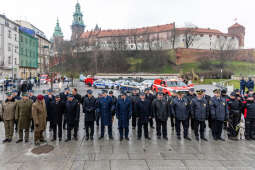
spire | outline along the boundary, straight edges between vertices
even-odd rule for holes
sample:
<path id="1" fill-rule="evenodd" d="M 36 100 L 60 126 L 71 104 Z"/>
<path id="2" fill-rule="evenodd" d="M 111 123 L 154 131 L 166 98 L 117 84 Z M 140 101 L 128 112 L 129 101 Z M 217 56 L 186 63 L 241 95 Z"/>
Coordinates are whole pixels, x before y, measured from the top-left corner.
<path id="1" fill-rule="evenodd" d="M 63 32 L 62 34 L 61 28 L 59 24 L 59 20 L 57 17 L 57 21 L 53 35 L 53 37 L 63 37 Z"/>
<path id="2" fill-rule="evenodd" d="M 73 21 L 72 26 L 77 25 L 83 27 L 85 27 L 83 20 L 83 15 L 81 11 L 80 2 L 79 4 L 78 0 L 75 6 L 75 11 L 73 15 Z"/>

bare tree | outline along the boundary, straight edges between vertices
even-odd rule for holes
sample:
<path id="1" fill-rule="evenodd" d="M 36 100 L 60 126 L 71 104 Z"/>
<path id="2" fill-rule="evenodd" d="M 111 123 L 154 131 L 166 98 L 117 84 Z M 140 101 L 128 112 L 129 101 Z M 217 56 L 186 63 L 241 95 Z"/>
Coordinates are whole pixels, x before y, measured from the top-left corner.
<path id="1" fill-rule="evenodd" d="M 185 44 L 185 48 L 190 48 L 190 46 L 194 45 L 192 44 L 199 40 L 199 36 L 197 36 L 196 32 L 196 28 L 186 28 L 184 31 L 184 38 L 183 40 Z"/>

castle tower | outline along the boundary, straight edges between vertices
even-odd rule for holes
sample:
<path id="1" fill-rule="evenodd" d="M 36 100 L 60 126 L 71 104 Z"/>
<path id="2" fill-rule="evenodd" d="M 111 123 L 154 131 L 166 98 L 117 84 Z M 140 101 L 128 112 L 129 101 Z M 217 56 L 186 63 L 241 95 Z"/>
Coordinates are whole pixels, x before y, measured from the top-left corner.
<path id="1" fill-rule="evenodd" d="M 81 11 L 80 5 L 77 1 L 75 8 L 75 11 L 73 15 L 73 19 L 72 26 L 71 25 L 72 32 L 71 41 L 73 41 L 77 40 L 84 31 L 85 30 L 85 26 L 83 20 L 83 15 Z"/>
<path id="2" fill-rule="evenodd" d="M 53 39 L 54 47 L 56 47 L 62 42 L 64 37 L 59 23 L 59 22 L 58 18 L 57 21 L 54 31 L 53 35 Z"/>
<path id="3" fill-rule="evenodd" d="M 245 27 L 237 23 L 235 23 L 235 24 L 228 28 L 228 33 L 236 36 L 237 38 L 238 36 L 239 42 L 239 48 L 244 48 L 244 43 L 245 31 Z"/>

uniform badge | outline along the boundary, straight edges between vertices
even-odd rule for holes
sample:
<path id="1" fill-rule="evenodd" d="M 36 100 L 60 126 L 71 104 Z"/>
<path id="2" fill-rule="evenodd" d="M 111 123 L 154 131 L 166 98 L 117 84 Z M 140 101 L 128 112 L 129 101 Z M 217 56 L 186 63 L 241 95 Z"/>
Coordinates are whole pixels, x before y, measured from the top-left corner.
<path id="1" fill-rule="evenodd" d="M 187 103 L 185 101 L 185 106 L 187 106 Z"/>
<path id="2" fill-rule="evenodd" d="M 206 104 L 204 104 L 204 107 L 206 107 Z"/>
<path id="3" fill-rule="evenodd" d="M 222 104 L 225 106 L 225 103 Z"/>

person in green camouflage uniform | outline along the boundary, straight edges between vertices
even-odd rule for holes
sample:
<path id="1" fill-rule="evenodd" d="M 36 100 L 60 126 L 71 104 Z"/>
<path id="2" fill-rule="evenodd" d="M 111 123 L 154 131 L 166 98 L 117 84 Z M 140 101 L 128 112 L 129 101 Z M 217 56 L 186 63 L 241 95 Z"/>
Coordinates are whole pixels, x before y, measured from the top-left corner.
<path id="1" fill-rule="evenodd" d="M 14 128 L 15 111 L 16 107 L 16 103 L 14 98 L 13 98 L 11 92 L 7 93 L 7 98 L 3 104 L 2 105 L 2 118 L 4 122 L 5 132 L 5 140 L 3 140 L 3 143 L 10 142 L 12 141 L 13 134 Z"/>
<path id="2" fill-rule="evenodd" d="M 29 129 L 32 117 L 32 107 L 33 101 L 29 99 L 28 95 L 27 93 L 23 93 L 23 95 L 22 99 L 23 100 L 17 101 L 16 108 L 15 120 L 19 121 L 18 122 L 19 140 L 15 143 L 19 143 L 23 141 L 23 132 L 25 129 L 25 142 L 28 142 L 29 138 Z"/>

